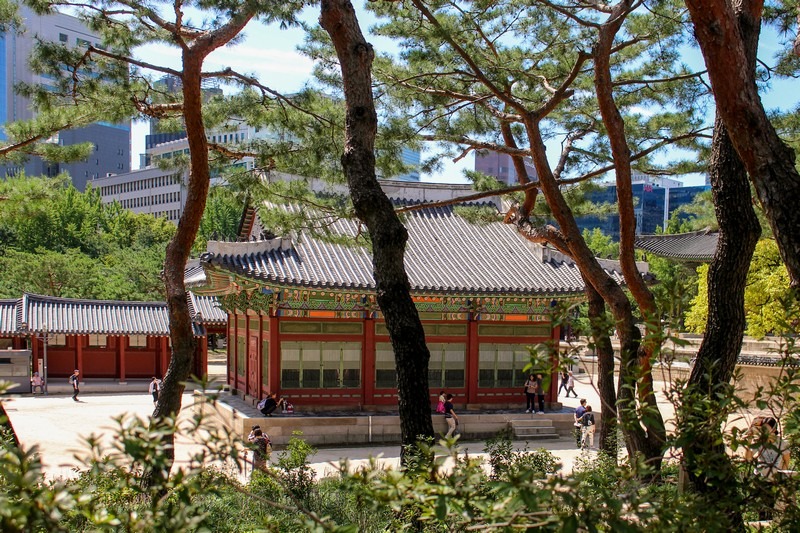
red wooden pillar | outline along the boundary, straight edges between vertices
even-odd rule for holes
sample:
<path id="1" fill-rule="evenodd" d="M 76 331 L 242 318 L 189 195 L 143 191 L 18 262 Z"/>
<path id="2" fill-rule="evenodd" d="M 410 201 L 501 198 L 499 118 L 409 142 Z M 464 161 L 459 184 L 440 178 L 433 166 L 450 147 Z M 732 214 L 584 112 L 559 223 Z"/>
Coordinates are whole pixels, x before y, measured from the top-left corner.
<path id="1" fill-rule="evenodd" d="M 559 363 L 559 352 L 560 326 L 553 327 L 551 321 L 551 332 L 552 346 L 551 359 L 550 363 L 551 367 L 550 386 L 545 397 L 547 402 L 556 402 L 559 383 L 559 371 L 558 367 Z"/>
<path id="2" fill-rule="evenodd" d="M 200 354 L 200 363 L 197 376 L 202 379 L 206 379 L 208 374 L 208 339 L 207 335 L 200 338 L 201 349 Z"/>
<path id="3" fill-rule="evenodd" d="M 31 335 L 30 337 L 32 353 L 33 365 L 33 370 L 36 371 L 42 372 L 43 370 L 39 368 L 38 362 L 39 360 L 39 343 L 35 335 Z"/>
<path id="4" fill-rule="evenodd" d="M 478 403 L 479 361 L 479 350 L 478 321 L 474 319 L 474 315 L 469 312 L 467 324 L 466 376 L 465 374 L 467 404 L 473 404 Z"/>
<path id="5" fill-rule="evenodd" d="M 280 342 L 278 309 L 273 310 L 274 316 L 270 316 L 269 321 L 269 386 L 269 392 L 276 393 L 280 390 Z"/>
<path id="6" fill-rule="evenodd" d="M 235 312 L 232 315 L 229 311 L 226 332 L 227 339 L 226 342 L 226 382 L 228 385 L 232 385 L 230 375 L 231 377 L 231 370 L 233 362 L 233 342 L 235 338 L 232 332 L 234 331 L 236 317 Z"/>
<path id="7" fill-rule="evenodd" d="M 233 335 L 232 339 L 229 339 L 228 345 L 232 347 L 232 364 L 231 368 L 232 374 L 232 387 L 238 390 L 238 359 L 239 355 L 238 352 L 239 316 L 238 311 L 234 309 Z"/>
<path id="8" fill-rule="evenodd" d="M 84 340 L 88 338 L 88 335 L 75 335 L 76 349 L 76 357 L 75 368 L 79 370 L 81 380 L 85 379 L 84 373 L 83 356 L 83 352 Z"/>
<path id="9" fill-rule="evenodd" d="M 258 351 L 256 375 L 257 381 L 254 393 L 259 399 L 263 397 L 263 379 L 264 357 L 269 357 L 269 353 L 265 354 L 263 350 L 264 338 L 264 318 L 263 311 L 260 311 L 258 317 Z M 268 318 L 266 323 L 269 324 Z"/>
<path id="10" fill-rule="evenodd" d="M 159 339 L 160 351 L 160 373 L 159 377 L 163 377 L 166 373 L 169 365 L 169 347 L 168 345 L 169 337 L 165 336 Z"/>
<path id="11" fill-rule="evenodd" d="M 375 375 L 376 352 L 375 331 L 375 322 L 373 313 L 367 310 L 363 322 L 364 331 L 363 340 L 362 363 L 363 372 L 362 373 L 362 405 L 374 405 Z"/>
<path id="12" fill-rule="evenodd" d="M 118 343 L 119 365 L 119 383 L 121 384 L 126 383 L 126 350 L 127 336 L 117 336 Z"/>
<path id="13" fill-rule="evenodd" d="M 251 357 L 250 352 L 253 347 L 251 345 L 251 334 L 252 330 L 251 323 L 252 318 L 247 310 L 245 313 L 245 356 L 244 360 L 245 364 L 244 369 L 244 385 L 243 390 L 246 395 L 254 393 L 250 389 L 250 384 L 249 380 L 251 368 Z"/>

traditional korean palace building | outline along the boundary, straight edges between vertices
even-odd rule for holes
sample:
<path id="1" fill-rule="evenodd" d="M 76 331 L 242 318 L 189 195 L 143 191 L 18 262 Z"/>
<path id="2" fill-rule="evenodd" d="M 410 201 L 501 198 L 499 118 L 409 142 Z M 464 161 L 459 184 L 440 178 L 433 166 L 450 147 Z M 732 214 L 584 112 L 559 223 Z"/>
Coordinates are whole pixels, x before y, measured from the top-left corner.
<path id="1" fill-rule="evenodd" d="M 200 294 L 219 297 L 221 307 L 228 313 L 228 384 L 249 399 L 263 397 L 268 391 L 290 396 L 297 406 L 311 405 L 315 409 L 392 409 L 397 403 L 395 362 L 388 332 L 376 301 L 371 255 L 366 245 L 341 244 L 341 239 L 324 239 L 304 231 L 291 237 L 270 238 L 251 209 L 244 219 L 240 242 L 210 242 L 201 262 L 206 271 L 206 280 L 192 289 Z M 511 225 L 496 223 L 471 224 L 448 206 L 409 212 L 403 220 L 410 235 L 404 262 L 430 350 L 429 379 L 432 403 L 441 389 L 456 395 L 457 404 L 478 408 L 524 405 L 523 386 L 531 358 L 530 347 L 545 343 L 558 344 L 559 330 L 550 316 L 557 303 L 582 298 L 584 284 L 577 267 L 566 257 L 523 239 Z M 348 220 L 327 220 L 326 225 L 333 237 L 354 236 L 367 230 Z M 556 402 L 555 364 L 546 369 L 547 402 Z"/>
<path id="2" fill-rule="evenodd" d="M 74 299 L 25 294 L 20 299 L 0 300 L 0 349 L 31 349 L 33 370 L 41 372 L 45 339 L 47 343 L 48 375 L 50 379 L 70 376 L 75 368 L 80 370 L 82 379 L 101 378 L 118 380 L 123 383 L 128 378 L 146 378 L 165 375 L 169 361 L 170 346 L 167 307 L 165 302 L 135 302 Z M 189 306 L 198 343 L 193 373 L 202 377 L 207 371 L 207 344 L 205 340 L 209 331 L 224 332 L 228 316 L 216 305 L 216 299 L 189 293 Z"/>

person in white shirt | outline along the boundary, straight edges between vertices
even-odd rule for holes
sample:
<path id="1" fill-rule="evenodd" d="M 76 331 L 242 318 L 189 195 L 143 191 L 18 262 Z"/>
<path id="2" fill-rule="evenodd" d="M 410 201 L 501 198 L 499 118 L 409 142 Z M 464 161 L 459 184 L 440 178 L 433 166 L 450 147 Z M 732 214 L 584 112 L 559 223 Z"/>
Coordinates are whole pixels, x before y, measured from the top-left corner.
<path id="1" fill-rule="evenodd" d="M 151 381 L 149 385 L 149 392 L 152 396 L 154 405 L 156 407 L 158 399 L 161 385 L 161 380 L 154 376 Z"/>

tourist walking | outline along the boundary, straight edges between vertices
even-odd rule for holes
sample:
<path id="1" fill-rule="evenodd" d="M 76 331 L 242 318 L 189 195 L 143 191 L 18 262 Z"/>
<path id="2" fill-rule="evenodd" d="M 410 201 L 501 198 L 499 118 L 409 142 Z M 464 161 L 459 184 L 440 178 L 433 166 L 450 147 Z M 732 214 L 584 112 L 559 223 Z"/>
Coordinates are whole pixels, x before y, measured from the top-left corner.
<path id="1" fill-rule="evenodd" d="M 587 405 L 585 411 L 580 418 L 579 421 L 581 425 L 581 448 L 584 449 L 588 447 L 593 449 L 594 445 L 595 421 L 591 406 Z"/>
<path id="2" fill-rule="evenodd" d="M 446 396 L 444 417 L 448 425 L 448 430 L 444 438 L 448 438 L 452 435 L 457 432 L 458 420 L 458 416 L 454 410 L 453 399 L 453 394 L 447 394 Z"/>
<path id="3" fill-rule="evenodd" d="M 39 392 L 43 394 L 44 392 L 44 380 L 40 377 L 39 372 L 34 372 L 34 373 L 31 379 L 31 385 L 32 389 L 31 390 L 33 394 L 36 394 L 36 389 L 39 388 Z"/>
<path id="4" fill-rule="evenodd" d="M 567 390 L 566 397 L 569 397 L 570 392 L 574 393 L 574 397 L 578 397 L 578 396 L 574 389 L 575 385 L 575 379 L 572 371 L 568 372 L 567 386 Z"/>
<path id="5" fill-rule="evenodd" d="M 79 385 L 79 370 L 75 369 L 73 374 L 69 378 L 69 383 L 72 385 L 73 391 L 72 399 L 76 402 L 78 402 L 78 396 L 80 392 Z"/>
<path id="6" fill-rule="evenodd" d="M 544 414 L 544 408 L 545 404 L 544 400 L 545 394 L 543 384 L 543 378 L 542 374 L 537 374 L 536 377 L 535 388 L 536 396 L 538 401 L 539 409 L 538 414 Z"/>
<path id="7" fill-rule="evenodd" d="M 154 407 L 155 405 L 156 407 L 160 391 L 161 381 L 157 377 L 153 376 L 151 381 L 149 385 L 149 393 L 152 395 Z"/>
<path id="8" fill-rule="evenodd" d="M 568 383 L 569 375 L 567 371 L 566 370 L 562 370 L 561 374 L 561 378 L 560 385 L 557 395 L 557 396 L 560 395 L 562 389 L 566 392 L 568 393 Z"/>
<path id="9" fill-rule="evenodd" d="M 535 413 L 536 386 L 536 378 L 534 374 L 530 374 L 524 385 L 524 392 L 526 396 L 526 413 Z"/>
<path id="10" fill-rule="evenodd" d="M 587 400 L 585 399 L 580 399 L 578 408 L 576 408 L 574 415 L 574 428 L 575 426 L 574 434 L 576 441 L 576 446 L 580 448 L 581 447 L 582 433 L 582 425 L 580 421 L 584 413 L 585 415 Z"/>

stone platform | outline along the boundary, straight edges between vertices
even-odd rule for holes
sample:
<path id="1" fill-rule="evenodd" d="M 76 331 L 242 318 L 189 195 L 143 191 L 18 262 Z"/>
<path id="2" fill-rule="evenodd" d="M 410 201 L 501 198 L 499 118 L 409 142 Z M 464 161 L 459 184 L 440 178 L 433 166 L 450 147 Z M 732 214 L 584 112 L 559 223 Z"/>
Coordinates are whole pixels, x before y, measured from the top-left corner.
<path id="1" fill-rule="evenodd" d="M 244 438 L 249 433 L 251 426 L 257 424 L 266 430 L 275 446 L 280 447 L 287 444 L 294 431 L 302 432 L 304 440 L 316 446 L 340 446 L 401 443 L 400 420 L 397 413 L 377 412 L 339 412 L 282 414 L 278 413 L 266 418 L 250 403 L 235 395 L 210 393 L 217 401 L 210 405 L 204 401 L 204 391 L 194 391 L 194 409 L 211 409 L 211 415 L 216 422 Z M 555 412 L 547 412 L 542 415 L 508 411 L 459 412 L 459 426 L 462 440 L 483 440 L 514 426 L 515 422 L 537 420 L 554 429 L 547 437 L 571 437 L 574 426 L 573 408 L 565 408 Z M 443 435 L 448 429 L 443 415 L 431 414 L 434 430 Z M 518 438 L 522 440 L 536 440 L 535 434 Z"/>

